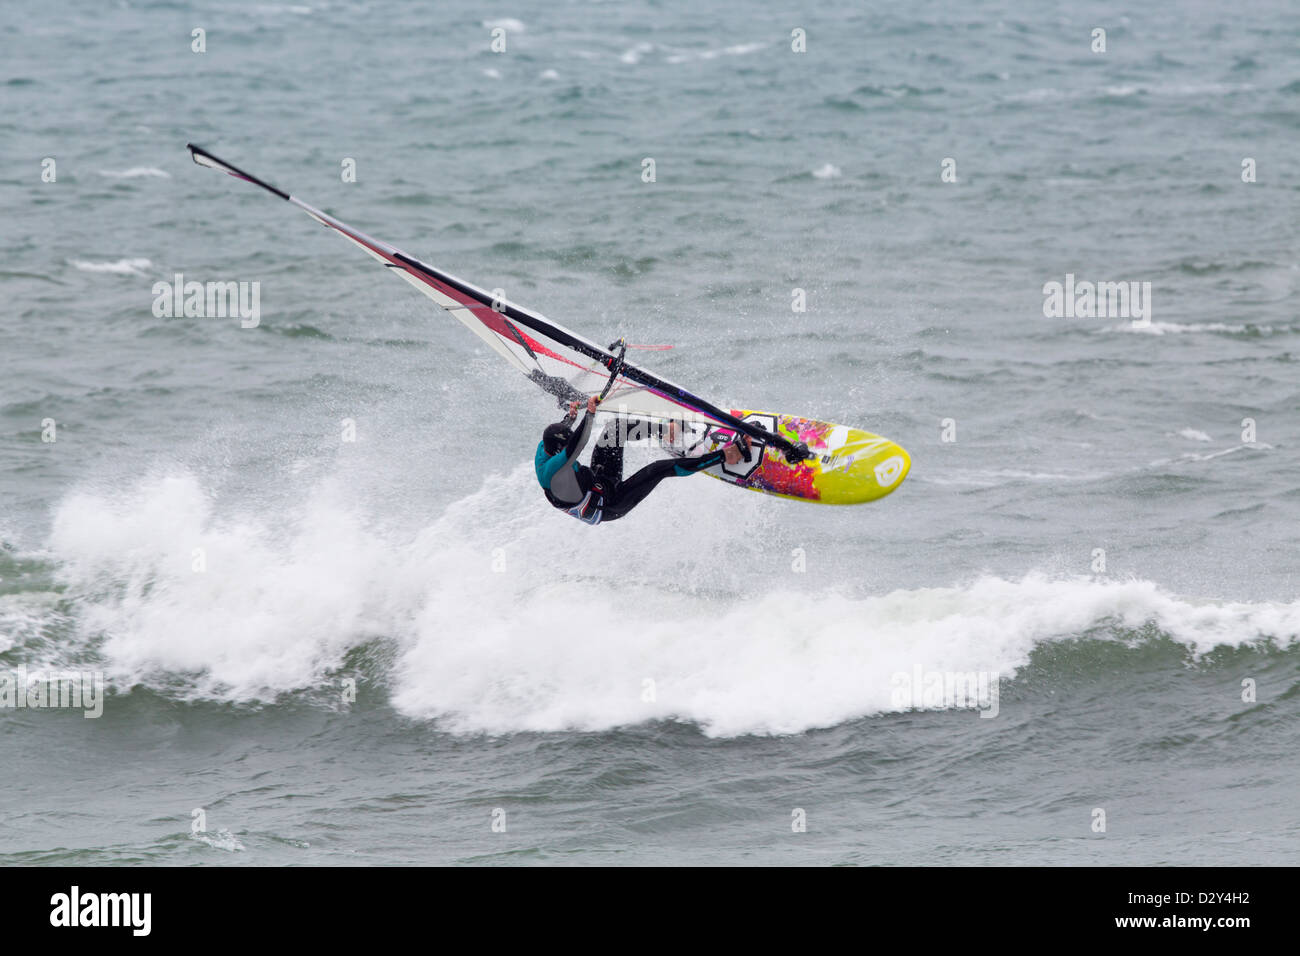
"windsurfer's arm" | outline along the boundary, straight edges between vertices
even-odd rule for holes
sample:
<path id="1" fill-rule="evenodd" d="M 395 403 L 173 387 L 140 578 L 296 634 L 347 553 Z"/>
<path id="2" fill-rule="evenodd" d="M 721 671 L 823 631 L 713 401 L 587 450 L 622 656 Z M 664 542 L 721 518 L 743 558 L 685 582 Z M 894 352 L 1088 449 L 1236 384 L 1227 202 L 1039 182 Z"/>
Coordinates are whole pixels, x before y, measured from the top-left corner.
<path id="1" fill-rule="evenodd" d="M 577 428 L 574 429 L 569 441 L 564 448 L 565 460 L 570 461 L 576 460 L 588 441 L 594 419 L 592 406 L 595 401 L 593 397 L 588 404 L 588 412 L 584 415 Z"/>
<path id="2" fill-rule="evenodd" d="M 590 485 L 590 472 L 578 465 L 578 457 L 589 438 L 594 416 L 589 412 L 574 430 L 563 448 L 548 458 L 545 451 L 545 441 L 539 443 L 535 463 L 538 480 L 542 487 L 548 491 L 553 504 L 572 505 L 582 500 Z"/>

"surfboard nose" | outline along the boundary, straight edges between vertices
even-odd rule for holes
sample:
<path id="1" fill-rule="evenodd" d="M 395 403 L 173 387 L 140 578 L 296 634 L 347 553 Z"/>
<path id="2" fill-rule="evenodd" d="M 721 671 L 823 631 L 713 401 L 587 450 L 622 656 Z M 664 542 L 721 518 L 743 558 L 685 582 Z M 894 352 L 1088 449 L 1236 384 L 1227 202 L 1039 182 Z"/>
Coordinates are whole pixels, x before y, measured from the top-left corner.
<path id="1" fill-rule="evenodd" d="M 898 487 L 910 472 L 911 462 L 910 455 L 901 446 L 891 442 L 882 452 L 872 469 L 874 478 L 881 497 L 890 493 Z"/>
<path id="2" fill-rule="evenodd" d="M 857 504 L 878 500 L 893 492 L 906 478 L 911 468 L 910 454 L 896 443 L 882 436 L 857 431 L 851 433 L 842 447 L 847 453 L 838 459 L 834 457 L 824 460 L 815 479 L 820 501 L 829 504 Z"/>

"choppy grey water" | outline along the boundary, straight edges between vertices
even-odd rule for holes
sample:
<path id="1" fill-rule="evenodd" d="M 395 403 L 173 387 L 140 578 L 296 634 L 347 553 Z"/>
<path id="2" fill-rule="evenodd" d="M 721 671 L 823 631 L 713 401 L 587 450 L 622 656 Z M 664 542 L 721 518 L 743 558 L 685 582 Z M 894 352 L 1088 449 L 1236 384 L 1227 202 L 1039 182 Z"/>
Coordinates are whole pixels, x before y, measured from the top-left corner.
<path id="1" fill-rule="evenodd" d="M 11 864 L 658 863 L 1295 863 L 1300 690 L 1297 240 L 1300 13 L 1292 3 L 815 4 L 792 10 L 729 2 L 531 5 L 78 3 L 37 11 L 5 0 L 0 30 L 0 355 L 0 680 L 51 669 L 104 673 L 103 713 L 0 706 L 0 861 Z M 353 224 L 596 338 L 674 344 L 645 364 L 715 400 L 848 422 L 893 437 L 913 454 L 911 477 L 887 500 L 843 511 L 750 494 L 701 478 L 669 482 L 624 522 L 592 530 L 550 510 L 530 474 L 533 446 L 553 407 L 424 299 L 284 203 L 190 163 L 193 140 Z M 260 283 L 262 320 L 154 317 L 152 286 L 174 277 Z M 1045 284 L 1076 281 L 1150 283 L 1150 318 L 1044 316 Z M 899 696 L 910 682 L 963 674 L 991 677 L 997 702 Z"/>

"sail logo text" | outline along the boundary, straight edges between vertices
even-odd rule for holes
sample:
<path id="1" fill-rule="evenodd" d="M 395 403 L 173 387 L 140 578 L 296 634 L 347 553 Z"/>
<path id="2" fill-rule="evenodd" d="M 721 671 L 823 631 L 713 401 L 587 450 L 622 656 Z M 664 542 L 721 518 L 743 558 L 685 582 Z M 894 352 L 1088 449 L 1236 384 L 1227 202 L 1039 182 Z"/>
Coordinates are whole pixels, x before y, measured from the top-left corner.
<path id="1" fill-rule="evenodd" d="M 148 936 L 151 931 L 151 893 L 95 893 L 81 894 L 78 886 L 73 885 L 69 893 L 54 894 L 51 898 L 50 924 L 55 927 L 131 927 L 134 936 Z"/>
<path id="2" fill-rule="evenodd" d="M 1064 283 L 1053 280 L 1044 284 L 1042 291 L 1044 296 L 1043 315 L 1049 318 L 1132 318 L 1136 327 L 1150 325 L 1152 308 L 1151 281 L 1106 282 L 1076 281 L 1074 273 L 1067 273 Z"/>
<path id="3" fill-rule="evenodd" d="M 154 284 L 151 291 L 154 296 L 153 313 L 157 318 L 202 317 L 240 317 L 241 327 L 247 329 L 256 328 L 260 323 L 260 281 L 211 281 L 202 283 L 195 280 L 185 281 L 182 273 L 175 273 L 173 282 L 159 281 Z"/>

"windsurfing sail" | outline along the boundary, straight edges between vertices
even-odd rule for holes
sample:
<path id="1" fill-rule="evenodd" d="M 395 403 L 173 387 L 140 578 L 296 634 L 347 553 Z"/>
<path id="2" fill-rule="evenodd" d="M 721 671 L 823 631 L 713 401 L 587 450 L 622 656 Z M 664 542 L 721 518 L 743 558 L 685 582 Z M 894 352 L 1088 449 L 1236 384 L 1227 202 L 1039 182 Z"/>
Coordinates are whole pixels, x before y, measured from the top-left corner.
<path id="1" fill-rule="evenodd" d="M 571 401 L 600 395 L 605 405 L 631 417 L 713 424 L 739 431 L 781 449 L 792 462 L 808 456 L 805 448 L 752 422 L 746 422 L 694 394 L 625 360 L 622 349 L 604 348 L 537 313 L 503 299 L 405 253 L 399 249 L 355 229 L 278 188 L 222 160 L 200 146 L 187 144 L 195 163 L 219 170 L 258 186 L 300 208 L 318 222 L 343 236 L 407 281 L 466 326 L 503 359 L 556 398 L 561 408 Z"/>

